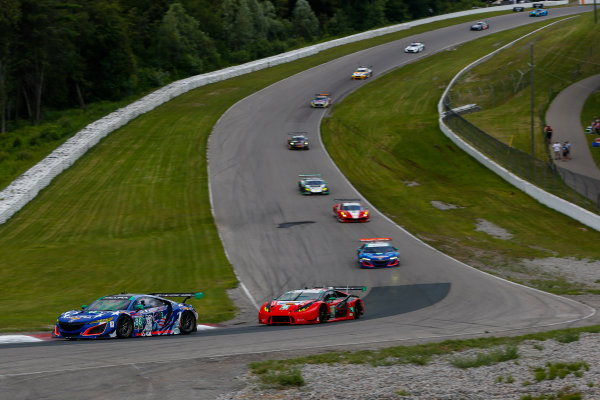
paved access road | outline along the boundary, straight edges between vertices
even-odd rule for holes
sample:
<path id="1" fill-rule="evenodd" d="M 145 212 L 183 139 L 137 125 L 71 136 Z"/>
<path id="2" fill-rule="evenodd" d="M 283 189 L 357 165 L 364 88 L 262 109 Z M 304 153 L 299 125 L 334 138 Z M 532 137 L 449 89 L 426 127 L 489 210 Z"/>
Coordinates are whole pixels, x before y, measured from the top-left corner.
<path id="1" fill-rule="evenodd" d="M 490 19 L 491 30 L 484 32 L 470 32 L 468 23 L 442 29 L 356 53 L 311 69 L 275 84 L 237 103 L 219 121 L 209 142 L 209 170 L 216 221 L 231 261 L 240 279 L 257 304 L 284 290 L 304 285 L 331 284 L 366 285 L 371 289 L 365 298 L 367 315 L 359 321 L 303 327 L 266 327 L 253 324 L 178 337 L 82 342 L 50 342 L 0 346 L 0 389 L 11 398 L 58 398 L 70 391 L 70 397 L 103 398 L 108 395 L 132 398 L 210 398 L 232 384 L 227 378 L 239 372 L 247 360 L 271 351 L 310 352 L 341 346 L 349 349 L 364 345 L 401 343 L 422 338 L 449 338 L 466 334 L 499 333 L 515 329 L 538 329 L 543 326 L 565 326 L 592 315 L 594 310 L 575 302 L 512 284 L 481 273 L 451 259 L 420 242 L 373 210 L 372 223 L 342 225 L 333 219 L 331 211 L 334 196 L 353 197 L 359 196 L 332 163 L 320 143 L 318 129 L 324 111 L 311 109 L 307 104 L 315 92 L 331 92 L 335 102 L 368 82 L 353 81 L 349 78 L 355 67 L 362 64 L 372 65 L 376 75 L 435 52 L 504 29 L 539 21 L 520 13 Z M 401 268 L 382 270 L 359 270 L 354 256 L 358 238 L 391 236 L 401 252 Z M 297 192 L 296 179 L 298 173 L 323 173 L 334 194 L 329 197 L 303 197 Z M 295 130 L 308 131 L 312 144 L 311 151 L 293 152 L 285 148 L 286 132 Z M 422 54 L 403 54 L 403 48 L 411 41 L 423 41 L 428 49 Z M 581 12 L 583 8 L 551 9 L 551 17 Z M 238 356 L 237 362 L 223 356 Z"/>
<path id="2" fill-rule="evenodd" d="M 552 141 L 560 141 L 561 143 L 567 140 L 572 144 L 571 156 L 571 160 L 560 162 L 560 167 L 576 173 L 584 175 L 600 180 L 600 171 L 593 160 L 590 150 L 596 151 L 599 149 L 590 149 L 584 134 L 584 127 L 582 127 L 580 118 L 584 103 L 591 94 L 600 89 L 600 75 L 594 75 L 573 84 L 558 94 L 551 104 L 546 114 L 546 122 L 553 127 L 553 136 Z"/>

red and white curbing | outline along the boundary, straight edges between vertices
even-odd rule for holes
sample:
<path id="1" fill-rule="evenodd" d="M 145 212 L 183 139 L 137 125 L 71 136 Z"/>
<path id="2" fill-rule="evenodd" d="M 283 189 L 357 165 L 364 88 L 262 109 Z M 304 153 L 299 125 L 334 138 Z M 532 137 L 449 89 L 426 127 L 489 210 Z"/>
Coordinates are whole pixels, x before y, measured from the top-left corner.
<path id="1" fill-rule="evenodd" d="M 4 335 L 0 335 L 0 344 L 8 344 L 21 343 L 34 342 L 56 340 L 60 340 L 53 337 L 51 333 L 41 333 L 37 334 L 26 334 Z M 216 329 L 221 326 L 217 324 L 197 324 L 197 331 L 206 331 Z"/>

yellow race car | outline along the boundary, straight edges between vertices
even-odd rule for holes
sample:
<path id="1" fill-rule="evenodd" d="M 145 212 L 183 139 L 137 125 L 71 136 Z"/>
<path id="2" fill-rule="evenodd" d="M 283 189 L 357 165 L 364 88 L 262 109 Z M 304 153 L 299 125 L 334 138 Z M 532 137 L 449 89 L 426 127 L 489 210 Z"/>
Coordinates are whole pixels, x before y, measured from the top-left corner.
<path id="1" fill-rule="evenodd" d="M 354 80 L 363 80 L 368 79 L 368 78 L 373 76 L 373 73 L 371 67 L 359 66 L 356 70 L 352 75 L 351 78 Z"/>

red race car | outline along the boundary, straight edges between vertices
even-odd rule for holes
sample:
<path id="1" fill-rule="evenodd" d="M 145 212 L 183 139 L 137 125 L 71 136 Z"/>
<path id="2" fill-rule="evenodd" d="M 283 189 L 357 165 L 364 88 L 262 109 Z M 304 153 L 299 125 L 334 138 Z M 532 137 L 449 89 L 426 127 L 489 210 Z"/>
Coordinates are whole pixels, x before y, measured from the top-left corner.
<path id="1" fill-rule="evenodd" d="M 335 217 L 341 222 L 368 222 L 370 217 L 370 212 L 361 204 L 360 199 L 333 199 L 336 203 L 333 207 L 333 212 Z"/>
<path id="2" fill-rule="evenodd" d="M 357 296 L 345 292 L 349 290 L 359 290 L 366 291 L 366 287 L 328 287 L 319 288 L 291 290 L 276 298 L 263 304 L 259 311 L 258 318 L 260 324 L 312 324 L 355 319 L 359 319 L 364 313 L 364 305 L 362 300 Z"/>

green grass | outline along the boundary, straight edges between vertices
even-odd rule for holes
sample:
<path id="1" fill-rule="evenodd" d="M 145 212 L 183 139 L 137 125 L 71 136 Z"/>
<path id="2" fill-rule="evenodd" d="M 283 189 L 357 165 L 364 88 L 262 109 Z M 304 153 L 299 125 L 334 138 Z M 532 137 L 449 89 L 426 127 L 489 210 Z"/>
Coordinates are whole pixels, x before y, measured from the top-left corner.
<path id="1" fill-rule="evenodd" d="M 510 374 L 506 375 L 508 376 L 500 376 L 502 375 L 496 376 L 496 378 L 494 380 L 495 383 L 506 383 L 510 384 L 515 382 L 514 377 Z"/>
<path id="2" fill-rule="evenodd" d="M 359 50 L 421 32 L 457 23 L 467 23 L 477 17 L 471 16 L 426 25 L 384 36 L 327 50 L 314 56 L 203 87 L 185 94 L 138 118 L 106 138 L 60 176 L 33 201 L 0 228 L 0 298 L 0 332 L 50 329 L 58 315 L 108 293 L 201 290 L 207 294 L 202 300 L 189 302 L 198 308 L 201 322 L 219 322 L 232 318 L 236 310 L 225 291 L 238 283 L 226 258 L 214 224 L 209 204 L 205 153 L 207 138 L 220 115 L 237 101 L 277 81 L 311 67 Z"/>
<path id="3" fill-rule="evenodd" d="M 301 374 L 301 371 L 296 368 L 290 368 L 292 369 L 272 370 L 266 370 L 263 372 L 255 372 L 264 388 L 285 389 L 295 387 L 300 387 L 305 385 L 305 382 Z"/>
<path id="4" fill-rule="evenodd" d="M 534 368 L 534 377 L 537 382 L 540 382 L 544 380 L 553 380 L 557 378 L 564 379 L 568 375 L 572 374 L 578 377 L 583 376 L 583 372 L 589 370 L 589 365 L 583 361 L 570 363 L 558 362 L 547 362 L 545 366 Z"/>
<path id="5" fill-rule="evenodd" d="M 519 356 L 517 346 L 507 346 L 504 348 L 497 348 L 485 353 L 479 353 L 474 356 L 468 357 L 455 357 L 451 360 L 451 364 L 456 367 L 461 369 L 474 368 L 482 366 L 487 366 L 511 360 L 516 360 Z"/>
<path id="6" fill-rule="evenodd" d="M 565 390 L 560 390 L 555 394 L 544 394 L 535 396 L 527 395 L 521 397 L 520 400 L 581 400 L 582 398 L 581 392 L 571 392 L 569 389 Z"/>
<path id="7" fill-rule="evenodd" d="M 337 165 L 361 193 L 366 194 L 374 205 L 397 223 L 429 244 L 460 260 L 503 277 L 558 293 L 581 293 L 594 291 L 583 283 L 564 283 L 560 277 L 546 276 L 541 281 L 538 271 L 529 270 L 519 264 L 522 258 L 568 257 L 573 254 L 592 260 L 600 259 L 600 249 L 588 245 L 600 239 L 600 233 L 587 228 L 583 225 L 540 204 L 493 174 L 459 149 L 439 131 L 437 119 L 437 103 L 449 81 L 465 65 L 534 28 L 528 26 L 506 32 L 498 33 L 409 65 L 383 76 L 350 95 L 341 103 L 335 105 L 330 116 L 323 121 L 322 130 L 323 141 Z M 498 239 L 476 229 L 476 220 L 482 218 L 514 234 L 511 240 Z M 574 25 L 570 30 L 584 34 L 593 27 L 593 19 L 588 15 L 562 23 Z M 431 201 L 440 201 L 460 206 L 451 210 L 440 210 L 432 206 Z M 508 62 L 501 58 L 496 65 L 489 65 L 488 69 L 495 70 Z M 580 40 L 580 36 L 574 35 L 569 40 Z"/>

